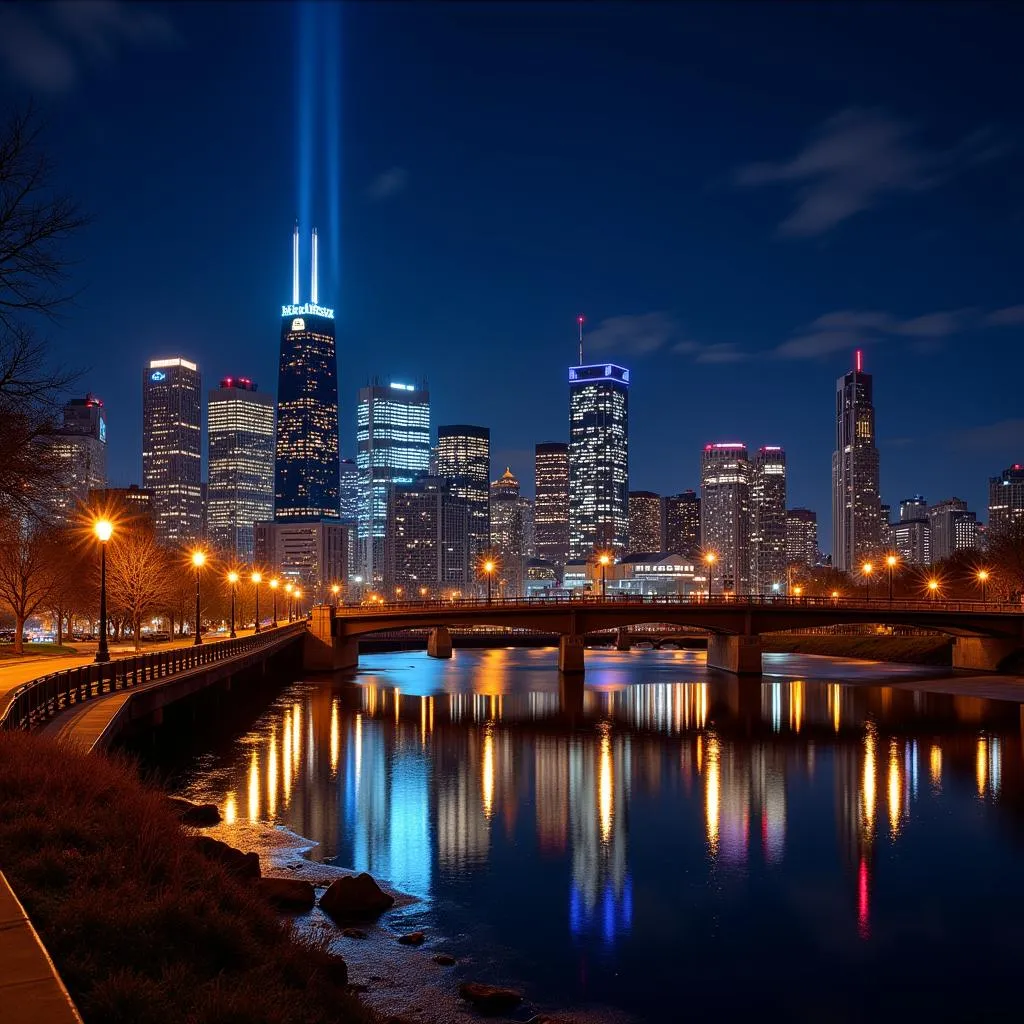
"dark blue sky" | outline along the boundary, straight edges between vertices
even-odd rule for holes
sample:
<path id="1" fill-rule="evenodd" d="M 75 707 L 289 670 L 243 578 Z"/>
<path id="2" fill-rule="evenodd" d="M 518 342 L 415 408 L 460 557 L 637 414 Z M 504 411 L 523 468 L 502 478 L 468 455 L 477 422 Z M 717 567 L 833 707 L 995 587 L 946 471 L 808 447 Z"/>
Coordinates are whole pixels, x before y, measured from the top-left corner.
<path id="1" fill-rule="evenodd" d="M 82 383 L 108 403 L 111 481 L 137 481 L 140 471 L 141 366 L 148 357 L 182 354 L 199 361 L 207 387 L 224 374 L 244 374 L 275 391 L 280 304 L 290 299 L 290 226 L 308 211 L 322 237 L 321 301 L 337 309 L 343 454 L 353 455 L 355 391 L 370 376 L 430 379 L 434 422 L 478 422 L 492 428 L 495 473 L 507 462 L 531 490 L 533 443 L 567 436 L 566 368 L 575 357 L 575 315 L 588 315 L 588 354 L 631 367 L 631 487 L 668 492 L 697 485 L 700 447 L 710 439 L 783 444 L 790 458 L 790 503 L 817 509 L 827 550 L 835 382 L 860 344 L 875 381 L 883 498 L 963 496 L 983 511 L 987 478 L 1024 454 L 1020 385 L 1024 336 L 1022 97 L 1018 71 L 1024 12 L 1010 5 L 390 4 L 316 5 L 128 5 L 114 1 L 5 7 L 0 13 L 0 60 L 5 102 L 37 97 L 60 178 L 95 219 L 75 245 L 82 298 L 55 338 L 60 358 L 88 368 Z"/>

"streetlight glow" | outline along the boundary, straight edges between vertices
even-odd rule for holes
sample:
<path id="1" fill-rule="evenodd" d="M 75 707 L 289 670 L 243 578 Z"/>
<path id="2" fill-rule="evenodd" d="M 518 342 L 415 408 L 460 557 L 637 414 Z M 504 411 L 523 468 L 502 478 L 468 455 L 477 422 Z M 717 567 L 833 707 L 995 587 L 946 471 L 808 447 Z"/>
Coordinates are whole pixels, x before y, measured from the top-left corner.
<path id="1" fill-rule="evenodd" d="M 206 562 L 206 554 L 200 550 L 194 550 L 191 556 L 191 561 L 193 566 L 198 569 L 204 566 Z"/>
<path id="2" fill-rule="evenodd" d="M 251 575 L 251 580 L 253 584 L 259 585 L 262 581 L 262 574 L 258 571 L 254 571 Z"/>
<path id="3" fill-rule="evenodd" d="M 237 584 L 239 580 L 239 575 L 237 571 L 232 570 L 228 574 L 227 578 L 229 583 L 233 585 Z"/>
<path id="4" fill-rule="evenodd" d="M 96 536 L 103 544 L 109 541 L 113 533 L 113 525 L 108 519 L 100 519 L 94 522 L 93 529 Z"/>

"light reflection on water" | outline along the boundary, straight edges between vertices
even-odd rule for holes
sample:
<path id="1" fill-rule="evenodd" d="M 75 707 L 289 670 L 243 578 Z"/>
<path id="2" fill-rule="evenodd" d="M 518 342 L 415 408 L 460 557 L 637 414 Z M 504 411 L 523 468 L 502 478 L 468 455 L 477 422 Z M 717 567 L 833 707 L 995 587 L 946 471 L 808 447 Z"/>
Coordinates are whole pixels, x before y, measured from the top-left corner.
<path id="1" fill-rule="evenodd" d="M 367 657 L 357 685 L 297 683 L 197 781 L 191 791 L 219 802 L 226 819 L 278 823 L 320 844 L 312 855 L 366 871 L 427 901 L 437 933 L 501 938 L 509 971 L 551 1004 L 594 1001 L 658 1020 L 661 995 L 643 978 L 673 978 L 684 955 L 689 976 L 725 986 L 760 986 L 769 1007 L 795 1014 L 799 989 L 780 984 L 779 969 L 789 962 L 828 973 L 830 991 L 843 996 L 834 1020 L 873 1005 L 858 979 L 864 970 L 895 991 L 903 978 L 890 956 L 897 941 L 904 962 L 966 958 L 987 985 L 995 1007 L 1013 974 L 1000 929 L 1024 917 L 1014 873 L 1020 853 L 1021 716 L 1015 705 L 810 677 L 807 659 L 793 659 L 802 675 L 743 680 L 705 672 L 700 656 L 686 652 L 588 653 L 586 686 L 561 684 L 544 651 L 459 651 L 450 663 L 408 653 Z M 912 1006 L 976 1006 L 940 971 Z M 707 1007 L 738 1006 L 739 995 L 718 991 Z M 983 966 L 980 961 L 979 933 L 993 940 Z M 897 685 L 915 673 L 893 669 Z"/>

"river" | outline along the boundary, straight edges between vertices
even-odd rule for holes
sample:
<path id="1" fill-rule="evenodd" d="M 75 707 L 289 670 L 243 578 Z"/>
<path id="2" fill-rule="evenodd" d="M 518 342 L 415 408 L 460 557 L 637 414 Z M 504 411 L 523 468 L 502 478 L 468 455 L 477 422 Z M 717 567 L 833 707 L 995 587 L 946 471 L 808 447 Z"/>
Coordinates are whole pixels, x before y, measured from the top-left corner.
<path id="1" fill-rule="evenodd" d="M 782 1020 L 959 1019 L 1001 1015 L 1017 1008 L 1024 923 L 1021 708 L 1015 703 L 916 691 L 913 682 L 937 670 L 791 655 L 766 655 L 764 676 L 744 681 L 706 670 L 703 653 L 688 651 L 587 651 L 586 685 L 560 686 L 551 649 L 458 650 L 450 662 L 411 652 L 364 656 L 355 678 L 288 684 L 248 728 L 203 742 L 174 767 L 176 790 L 219 805 L 226 820 L 213 834 L 243 848 L 261 850 L 264 866 L 326 884 L 337 867 L 365 870 L 413 899 L 383 918 L 366 941 L 340 937 L 317 909 L 299 924 L 331 934 L 372 1003 L 415 1020 L 465 1019 L 454 995 L 457 980 L 511 983 L 527 996 L 519 1021 L 542 1009 L 579 1020 L 666 1021 L 756 1013 Z M 394 936 L 414 927 L 427 931 L 426 947 L 398 946 Z M 431 957 L 441 950 L 460 958 L 455 968 L 440 968 Z"/>

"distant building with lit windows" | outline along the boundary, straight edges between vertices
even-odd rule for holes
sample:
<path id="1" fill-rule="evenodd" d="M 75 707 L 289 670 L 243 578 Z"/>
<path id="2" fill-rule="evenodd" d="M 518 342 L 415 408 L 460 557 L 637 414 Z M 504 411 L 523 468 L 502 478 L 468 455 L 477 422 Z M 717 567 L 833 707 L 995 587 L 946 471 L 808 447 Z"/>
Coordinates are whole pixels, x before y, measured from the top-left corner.
<path id="1" fill-rule="evenodd" d="M 817 515 L 814 511 L 804 508 L 792 508 L 786 512 L 786 564 L 796 564 L 811 567 L 818 563 Z"/>
<path id="2" fill-rule="evenodd" d="M 1024 517 L 1024 466 L 1014 463 L 998 476 L 989 478 L 989 514 L 988 529 L 993 532 L 1001 527 Z"/>
<path id="3" fill-rule="evenodd" d="M 563 442 L 541 442 L 535 446 L 535 504 L 534 509 L 537 557 L 560 567 L 569 559 L 569 445 Z"/>
<path id="4" fill-rule="evenodd" d="M 358 514 L 358 470 L 355 460 L 349 459 L 340 459 L 340 468 L 339 499 L 340 516 L 342 521 L 353 525 L 357 522 Z"/>
<path id="5" fill-rule="evenodd" d="M 473 565 L 478 556 L 488 548 L 490 541 L 490 431 L 487 427 L 467 425 L 448 425 L 437 427 L 437 475 L 451 481 L 454 496 L 466 502 L 469 517 L 467 536 L 469 565 Z"/>
<path id="6" fill-rule="evenodd" d="M 779 446 L 763 446 L 757 451 L 751 469 L 751 560 L 753 593 L 767 596 L 780 588 L 786 577 L 787 533 L 786 517 L 787 488 L 785 451 Z"/>
<path id="7" fill-rule="evenodd" d="M 202 399 L 200 371 L 195 363 L 180 357 L 153 359 L 143 371 L 143 424 L 142 487 L 152 492 L 156 537 L 162 543 L 170 545 L 193 543 L 201 537 L 203 514 L 201 479 L 201 439 Z"/>
<path id="8" fill-rule="evenodd" d="M 498 564 L 498 582 L 501 586 L 500 593 L 507 597 L 524 596 L 526 580 L 526 563 L 535 556 L 535 530 L 533 502 L 520 495 L 520 482 L 507 466 L 505 472 L 490 485 L 491 514 L 490 550 L 496 555 Z"/>
<path id="9" fill-rule="evenodd" d="M 106 462 L 107 442 L 105 408 L 102 401 L 92 394 L 88 394 L 83 398 L 69 400 L 64 406 L 62 426 L 49 438 L 51 451 L 57 465 L 59 484 L 54 493 L 51 505 L 58 515 L 65 518 L 73 515 L 78 507 L 87 501 L 90 490 L 106 487 Z"/>
<path id="10" fill-rule="evenodd" d="M 711 443 L 705 446 L 702 457 L 701 486 L 702 545 L 705 551 L 715 555 L 711 573 L 711 593 L 749 594 L 751 589 L 750 540 L 750 479 L 751 469 L 744 443 Z"/>
<path id="11" fill-rule="evenodd" d="M 657 553 L 662 551 L 663 539 L 662 500 L 660 495 L 649 491 L 629 491 L 628 498 L 629 520 L 627 553 Z"/>
<path id="12" fill-rule="evenodd" d="M 892 525 L 893 547 L 900 560 L 907 565 L 924 567 L 932 563 L 930 528 L 928 520 L 923 518 L 916 518 L 902 520 Z"/>
<path id="13" fill-rule="evenodd" d="M 254 557 L 256 564 L 274 568 L 285 580 L 302 586 L 307 603 L 318 603 L 330 599 L 330 588 L 335 584 L 345 587 L 348 560 L 347 549 L 352 533 L 351 527 L 336 520 L 323 519 L 317 521 L 259 522 L 254 525 Z M 277 598 L 279 620 L 285 607 L 285 596 L 279 589 Z M 269 600 L 271 595 L 264 593 L 264 599 Z"/>
<path id="14" fill-rule="evenodd" d="M 274 514 L 274 473 L 275 431 L 274 400 L 269 394 L 259 392 L 255 383 L 244 377 L 226 377 L 208 395 L 208 480 L 206 506 L 206 526 L 208 539 L 219 553 L 249 564 L 254 558 L 253 526 L 256 522 L 270 520 Z"/>
<path id="15" fill-rule="evenodd" d="M 596 365 L 579 365 L 569 369 L 570 440 L 569 444 L 570 498 L 570 555 L 572 559 L 586 559 L 596 550 L 609 550 L 621 555 L 626 550 L 628 539 L 628 491 L 629 469 L 628 444 L 628 396 L 631 371 L 615 364 L 605 363 Z"/>
<path id="16" fill-rule="evenodd" d="M 694 556 L 700 549 L 701 523 L 701 507 L 700 498 L 694 490 L 687 490 L 677 494 L 664 497 L 663 502 L 664 539 L 662 550 L 673 554 Z"/>
<path id="17" fill-rule="evenodd" d="M 418 385 L 396 382 L 382 383 L 377 379 L 359 391 L 357 409 L 357 464 L 359 485 L 358 532 L 358 566 L 367 586 L 381 585 L 386 571 L 385 546 L 388 517 L 388 491 L 390 484 L 410 484 L 419 474 L 428 472 L 431 457 L 429 392 L 425 383 Z"/>

